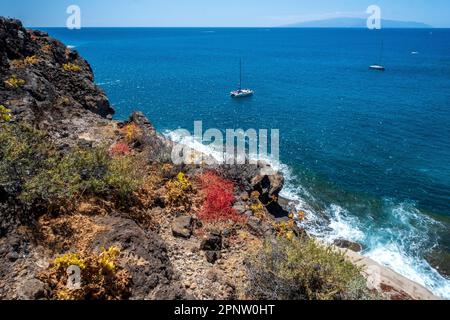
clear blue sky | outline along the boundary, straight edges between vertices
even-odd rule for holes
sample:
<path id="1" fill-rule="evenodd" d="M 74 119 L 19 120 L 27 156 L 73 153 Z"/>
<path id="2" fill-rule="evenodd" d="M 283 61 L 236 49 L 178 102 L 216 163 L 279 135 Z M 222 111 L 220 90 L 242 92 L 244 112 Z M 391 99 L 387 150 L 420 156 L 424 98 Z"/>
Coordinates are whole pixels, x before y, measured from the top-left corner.
<path id="1" fill-rule="evenodd" d="M 362 17 L 369 5 L 376 4 L 382 8 L 383 19 L 423 22 L 436 27 L 450 27 L 450 0 L 226 0 L 119 0 L 0 0 L 0 15 L 14 17 L 22 19 L 26 26 L 42 27 L 53 26 L 64 26 L 67 17 L 66 8 L 72 4 L 80 5 L 82 12 L 82 27 L 105 27 L 109 26 L 122 27 L 140 27 L 144 26 L 153 27 L 178 27 L 183 26 L 192 27 L 199 26 L 216 27 L 239 26 L 245 27 L 276 26 L 303 21 L 345 16 L 356 17 Z"/>

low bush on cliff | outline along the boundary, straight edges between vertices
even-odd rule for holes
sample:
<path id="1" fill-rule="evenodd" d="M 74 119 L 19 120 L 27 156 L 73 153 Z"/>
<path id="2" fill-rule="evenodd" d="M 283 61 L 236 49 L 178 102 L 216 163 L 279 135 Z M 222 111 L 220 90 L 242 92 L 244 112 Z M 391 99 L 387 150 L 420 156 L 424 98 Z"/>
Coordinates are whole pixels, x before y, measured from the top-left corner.
<path id="1" fill-rule="evenodd" d="M 38 173 L 41 169 L 46 159 L 52 155 L 52 147 L 47 141 L 46 134 L 28 125 L 22 124 L 18 125 L 7 124 L 0 124 L 0 184 L 4 185 L 4 188 L 9 189 L 12 193 L 20 192 L 23 183 Z"/>
<path id="2" fill-rule="evenodd" d="M 82 69 L 79 65 L 72 63 L 65 63 L 67 64 L 63 64 L 63 70 L 67 71 L 68 72 L 73 72 L 77 73 L 81 71 Z"/>
<path id="3" fill-rule="evenodd" d="M 177 177 L 171 180 L 166 183 L 166 201 L 169 207 L 175 207 L 179 207 L 177 208 L 183 207 L 188 210 L 191 206 L 190 193 L 193 191 L 192 184 L 183 172 L 180 172 Z"/>
<path id="4" fill-rule="evenodd" d="M 32 56 L 27 56 L 26 58 L 22 59 L 13 60 L 11 63 L 12 67 L 15 68 L 20 69 L 25 68 L 28 66 L 36 65 L 39 61 L 39 59 L 34 55 Z"/>
<path id="5" fill-rule="evenodd" d="M 3 122 L 7 122 L 11 121 L 12 117 L 12 111 L 9 109 L 8 109 L 2 105 L 0 105 L 0 122 L 5 121 Z"/>
<path id="6" fill-rule="evenodd" d="M 200 184 L 205 198 L 203 206 L 199 215 L 199 219 L 210 222 L 215 222 L 226 221 L 239 222 L 243 220 L 241 216 L 233 209 L 234 197 L 234 186 L 233 182 L 224 179 L 215 173 L 213 172 L 209 172 L 202 174 L 199 178 Z"/>
<path id="7" fill-rule="evenodd" d="M 122 132 L 125 138 L 128 143 L 133 143 L 137 141 L 140 137 L 142 134 L 142 133 L 139 127 L 135 124 L 128 124 L 122 128 Z"/>
<path id="8" fill-rule="evenodd" d="M 57 156 L 48 158 L 45 162 L 41 171 L 35 176 L 26 182 L 24 187 L 24 191 L 21 198 L 28 202 L 36 202 L 43 201 L 53 208 L 57 208 L 72 202 L 78 198 L 95 195 L 102 196 L 107 196 L 117 200 L 124 201 L 131 197 L 133 192 L 139 188 L 142 177 L 136 170 L 133 164 L 132 158 L 128 156 L 114 157 L 110 157 L 107 150 L 103 148 L 96 148 L 85 150 L 75 150 L 61 157 Z"/>
<path id="9" fill-rule="evenodd" d="M 128 298 L 130 294 L 129 289 L 130 277 L 128 272 L 118 265 L 118 258 L 120 254 L 120 250 L 114 246 L 107 249 L 102 249 L 101 253 L 82 254 L 70 253 L 64 255 L 56 258 L 48 271 L 43 273 L 41 278 L 50 285 L 51 291 L 50 298 L 61 300 L 115 300 Z M 77 267 L 80 272 L 79 277 L 79 288 L 74 288 L 75 282 L 68 286 L 69 277 L 67 269 L 71 267 Z"/>
<path id="10" fill-rule="evenodd" d="M 50 44 L 46 44 L 41 47 L 41 51 L 46 54 L 48 54 L 52 52 L 52 46 Z"/>
<path id="11" fill-rule="evenodd" d="M 4 81 L 5 85 L 11 88 L 18 88 L 24 86 L 26 83 L 26 81 L 20 78 L 16 75 L 12 75 L 11 77 Z"/>
<path id="12" fill-rule="evenodd" d="M 90 194 L 103 193 L 106 188 L 106 183 L 103 177 L 107 174 L 108 158 L 107 153 L 100 150 L 87 151 L 81 150 L 77 150 L 61 157 L 58 155 L 46 159 L 42 169 L 39 173 L 25 183 L 24 191 L 21 197 L 24 201 L 31 202 L 42 202 L 47 203 L 51 206 L 62 206 L 69 202 L 73 201 L 75 197 L 84 194 Z"/>
<path id="13" fill-rule="evenodd" d="M 111 155 L 107 148 L 73 149 L 62 153 L 54 149 L 45 133 L 23 124 L 5 124 L 0 125 L 0 186 L 25 204 L 53 210 L 63 208 L 70 209 L 70 205 L 74 205 L 78 199 L 91 196 L 97 196 L 113 200 L 117 204 L 126 203 L 140 187 L 145 176 L 145 170 L 135 163 L 135 159 L 128 155 Z"/>
<path id="14" fill-rule="evenodd" d="M 323 300 L 360 299 L 373 298 L 367 288 L 365 280 L 361 274 L 361 270 L 350 262 L 346 261 L 344 255 L 329 247 L 325 247 L 312 239 L 306 238 L 291 240 L 279 237 L 275 243 L 266 243 L 247 264 L 248 272 L 250 278 L 248 290 L 248 295 L 254 299 L 283 300 Z"/>

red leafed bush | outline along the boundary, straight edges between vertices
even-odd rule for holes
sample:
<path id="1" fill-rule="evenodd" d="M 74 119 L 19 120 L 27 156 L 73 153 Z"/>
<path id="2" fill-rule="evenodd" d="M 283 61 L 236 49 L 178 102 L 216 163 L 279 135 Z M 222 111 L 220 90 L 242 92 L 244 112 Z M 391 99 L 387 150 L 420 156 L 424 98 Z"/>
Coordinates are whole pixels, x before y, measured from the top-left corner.
<path id="1" fill-rule="evenodd" d="M 122 156 L 129 155 L 131 154 L 131 150 L 130 148 L 127 144 L 118 142 L 120 143 L 118 143 L 114 144 L 110 149 L 110 155 L 113 156 Z"/>
<path id="2" fill-rule="evenodd" d="M 234 184 L 230 181 L 224 179 L 213 172 L 208 172 L 201 175 L 199 178 L 202 190 L 205 196 L 205 200 L 199 216 L 201 220 L 213 222 L 224 221 L 240 222 L 242 219 L 232 207 L 234 200 Z"/>

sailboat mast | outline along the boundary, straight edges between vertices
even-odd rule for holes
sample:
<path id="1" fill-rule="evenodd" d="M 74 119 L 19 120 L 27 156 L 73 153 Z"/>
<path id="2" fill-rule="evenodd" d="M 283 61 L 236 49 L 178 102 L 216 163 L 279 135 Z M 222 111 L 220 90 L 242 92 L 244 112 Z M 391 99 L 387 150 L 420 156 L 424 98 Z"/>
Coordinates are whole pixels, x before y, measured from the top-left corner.
<path id="1" fill-rule="evenodd" d="M 242 88 L 242 59 L 240 59 L 240 75 L 239 90 L 243 89 Z"/>
<path id="2" fill-rule="evenodd" d="M 379 63 L 381 66 L 382 62 L 384 47 L 384 41 L 382 41 L 381 46 L 379 58 Z"/>

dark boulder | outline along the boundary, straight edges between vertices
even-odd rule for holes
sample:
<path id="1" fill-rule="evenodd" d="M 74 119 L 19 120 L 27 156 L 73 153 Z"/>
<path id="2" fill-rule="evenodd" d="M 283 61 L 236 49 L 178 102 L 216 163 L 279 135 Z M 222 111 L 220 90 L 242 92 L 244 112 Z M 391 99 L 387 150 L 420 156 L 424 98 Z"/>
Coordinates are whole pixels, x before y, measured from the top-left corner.
<path id="1" fill-rule="evenodd" d="M 222 235 L 219 233 L 215 233 L 213 232 L 206 236 L 205 237 L 201 243 L 200 248 L 201 250 L 206 251 L 218 251 L 222 250 Z"/>
<path id="2" fill-rule="evenodd" d="M 343 239 L 338 239 L 334 241 L 334 245 L 340 248 L 347 249 L 348 249 L 355 252 L 359 252 L 363 251 L 363 247 L 361 244 L 347 240 Z"/>
<path id="3" fill-rule="evenodd" d="M 263 204 L 268 204 L 274 199 L 278 198 L 279 194 L 283 188 L 285 181 L 283 176 L 281 173 L 275 172 L 272 174 L 265 174 L 262 169 L 261 173 L 256 176 L 252 179 L 252 185 L 254 190 L 259 192 L 260 196 L 260 199 Z"/>
<path id="4" fill-rule="evenodd" d="M 450 277 L 450 252 L 449 252 L 442 250 L 432 250 L 430 253 L 425 256 L 425 258 L 430 265 L 434 268 L 441 274 L 447 277 Z"/>

